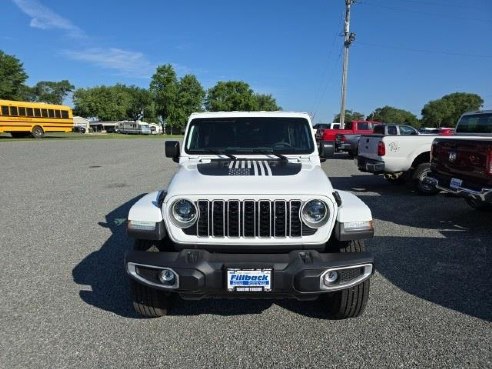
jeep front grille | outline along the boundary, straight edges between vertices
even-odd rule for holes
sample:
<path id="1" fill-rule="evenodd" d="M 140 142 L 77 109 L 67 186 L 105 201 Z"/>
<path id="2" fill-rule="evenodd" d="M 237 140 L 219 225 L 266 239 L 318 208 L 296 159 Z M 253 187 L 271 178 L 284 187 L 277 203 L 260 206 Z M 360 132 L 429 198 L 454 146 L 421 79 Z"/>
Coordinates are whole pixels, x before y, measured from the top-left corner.
<path id="1" fill-rule="evenodd" d="M 196 202 L 199 211 L 199 217 L 196 223 L 191 227 L 182 230 L 188 235 L 194 235 L 201 237 L 297 237 L 313 235 L 317 231 L 304 224 L 300 218 L 301 200 L 272 200 L 212 200 L 200 200 Z"/>

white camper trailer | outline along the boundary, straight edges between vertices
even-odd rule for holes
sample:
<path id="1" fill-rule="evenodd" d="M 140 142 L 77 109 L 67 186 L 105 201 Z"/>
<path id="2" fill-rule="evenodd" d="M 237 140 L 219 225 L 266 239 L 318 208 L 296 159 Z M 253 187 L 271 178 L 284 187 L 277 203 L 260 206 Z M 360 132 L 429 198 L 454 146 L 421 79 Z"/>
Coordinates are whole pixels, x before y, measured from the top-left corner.
<path id="1" fill-rule="evenodd" d="M 148 123 L 139 121 L 123 121 L 118 123 L 118 128 L 117 128 L 119 133 L 128 134 L 151 134 L 151 131 Z"/>

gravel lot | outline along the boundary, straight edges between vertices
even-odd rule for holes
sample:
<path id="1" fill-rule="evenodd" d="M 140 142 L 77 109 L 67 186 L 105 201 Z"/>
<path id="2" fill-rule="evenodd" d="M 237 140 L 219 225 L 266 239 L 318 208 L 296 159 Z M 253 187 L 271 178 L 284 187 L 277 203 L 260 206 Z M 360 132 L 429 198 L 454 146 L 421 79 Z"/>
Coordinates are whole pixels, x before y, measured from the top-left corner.
<path id="1" fill-rule="evenodd" d="M 135 316 L 129 300 L 122 256 L 131 243 L 126 237 L 124 220 L 130 207 L 142 194 L 165 186 L 177 165 L 164 157 L 164 141 L 143 139 L 125 140 L 87 140 L 69 141 L 54 138 L 36 141 L 0 142 L 0 291 L 0 368 L 174 367 L 178 368 L 319 367 L 380 368 L 384 367 L 483 368 L 492 366 L 492 253 L 492 213 L 475 212 L 460 199 L 446 196 L 420 197 L 406 187 L 393 186 L 380 177 L 359 173 L 352 160 L 341 157 L 323 163 L 336 188 L 353 191 L 369 205 L 375 218 L 376 237 L 367 242 L 377 261 L 377 273 L 373 278 L 369 304 L 363 317 L 344 321 L 326 321 L 315 303 L 221 300 L 179 302 L 168 317 L 150 320 Z"/>

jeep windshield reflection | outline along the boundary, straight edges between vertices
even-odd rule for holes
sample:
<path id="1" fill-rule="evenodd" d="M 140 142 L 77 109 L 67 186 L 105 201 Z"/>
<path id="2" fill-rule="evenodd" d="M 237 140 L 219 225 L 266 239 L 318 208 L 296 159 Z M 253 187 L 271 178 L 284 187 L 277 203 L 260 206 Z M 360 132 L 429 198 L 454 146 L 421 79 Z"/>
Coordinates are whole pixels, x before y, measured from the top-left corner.
<path id="1" fill-rule="evenodd" d="M 185 152 L 189 154 L 222 154 L 226 155 L 241 154 L 275 154 L 279 157 L 283 154 L 311 154 L 314 150 L 312 131 L 308 121 L 302 118 L 287 118 L 277 117 L 273 118 L 263 117 L 242 117 L 238 118 L 216 118 L 210 119 L 206 118 L 194 119 L 190 124 L 185 145 Z"/>

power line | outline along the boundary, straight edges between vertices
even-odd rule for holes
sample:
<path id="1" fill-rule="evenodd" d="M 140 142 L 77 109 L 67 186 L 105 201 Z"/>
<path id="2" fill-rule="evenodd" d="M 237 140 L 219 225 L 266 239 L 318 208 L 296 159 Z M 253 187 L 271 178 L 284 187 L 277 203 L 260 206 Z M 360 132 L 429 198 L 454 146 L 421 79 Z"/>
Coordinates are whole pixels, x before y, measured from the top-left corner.
<path id="1" fill-rule="evenodd" d="M 410 48 L 398 46 L 389 46 L 386 44 L 378 44 L 363 42 L 362 41 L 357 43 L 364 46 L 376 47 L 388 49 L 407 51 L 411 52 L 426 53 L 440 54 L 444 55 L 459 56 L 467 57 L 482 58 L 492 58 L 492 55 L 471 54 L 455 52 L 451 51 L 440 50 L 430 49 L 426 49 Z"/>

